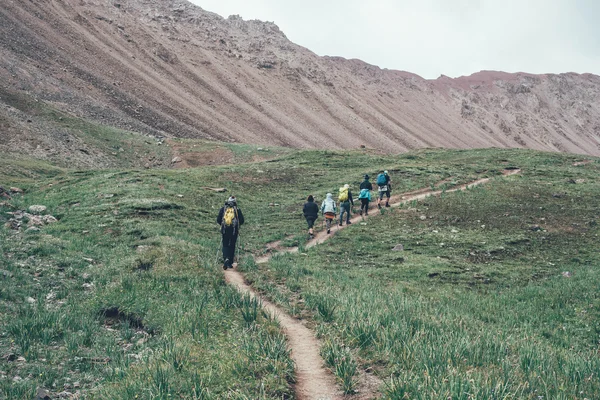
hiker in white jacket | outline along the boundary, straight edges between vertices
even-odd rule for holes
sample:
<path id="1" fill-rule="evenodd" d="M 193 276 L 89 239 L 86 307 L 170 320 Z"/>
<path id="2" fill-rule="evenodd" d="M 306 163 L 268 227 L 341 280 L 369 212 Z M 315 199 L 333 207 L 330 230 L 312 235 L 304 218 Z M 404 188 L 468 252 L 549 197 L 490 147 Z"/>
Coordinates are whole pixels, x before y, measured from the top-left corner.
<path id="1" fill-rule="evenodd" d="M 336 204 L 332 197 L 332 193 L 327 193 L 326 198 L 322 203 L 321 207 L 321 211 L 325 217 L 327 232 L 329 235 L 331 227 L 331 223 L 336 215 L 337 209 Z"/>

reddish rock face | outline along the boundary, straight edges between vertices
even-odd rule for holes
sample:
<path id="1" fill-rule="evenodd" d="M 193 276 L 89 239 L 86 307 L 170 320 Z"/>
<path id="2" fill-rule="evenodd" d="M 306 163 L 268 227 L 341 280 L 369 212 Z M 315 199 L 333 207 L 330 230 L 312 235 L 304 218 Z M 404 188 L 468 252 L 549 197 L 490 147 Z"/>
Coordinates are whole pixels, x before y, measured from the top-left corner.
<path id="1" fill-rule="evenodd" d="M 381 69 L 358 60 L 348 60 L 338 57 L 321 57 L 289 41 L 276 25 L 232 17 L 225 19 L 185 2 L 151 0 L 55 2 L 39 1 L 2 1 L 0 10 L 0 151 L 20 152 L 42 157 L 68 155 L 74 164 L 102 165 L 106 158 L 100 149 L 82 147 L 78 139 L 62 128 L 61 121 L 50 119 L 40 104 L 99 123 L 157 137 L 191 137 L 223 141 L 310 148 L 373 148 L 392 153 L 423 147 L 469 148 L 486 147 L 517 147 L 600 155 L 600 77 L 589 74 L 539 75 L 483 71 L 467 77 L 427 80 L 407 72 Z"/>

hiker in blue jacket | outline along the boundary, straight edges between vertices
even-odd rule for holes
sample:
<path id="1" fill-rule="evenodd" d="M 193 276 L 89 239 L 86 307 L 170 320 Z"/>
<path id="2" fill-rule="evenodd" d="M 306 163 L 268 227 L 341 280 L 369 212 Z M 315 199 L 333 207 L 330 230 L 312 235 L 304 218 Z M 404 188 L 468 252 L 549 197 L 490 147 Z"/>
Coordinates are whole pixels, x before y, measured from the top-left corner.
<path id="1" fill-rule="evenodd" d="M 369 204 L 372 199 L 371 196 L 371 190 L 373 190 L 373 186 L 369 180 L 370 178 L 368 174 L 364 174 L 364 181 L 360 185 L 360 190 L 359 197 L 361 204 L 360 215 L 362 216 L 364 211 L 364 215 L 367 216 L 368 214 Z"/>

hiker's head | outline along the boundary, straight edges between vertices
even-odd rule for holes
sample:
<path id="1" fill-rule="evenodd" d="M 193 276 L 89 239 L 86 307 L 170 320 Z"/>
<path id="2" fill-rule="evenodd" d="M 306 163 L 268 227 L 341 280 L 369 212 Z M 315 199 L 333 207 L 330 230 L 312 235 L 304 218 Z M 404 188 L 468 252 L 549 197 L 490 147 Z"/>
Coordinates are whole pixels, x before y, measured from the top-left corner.
<path id="1" fill-rule="evenodd" d="M 369 180 L 370 178 L 368 174 L 365 174 L 364 177 L 365 180 Z"/>
<path id="2" fill-rule="evenodd" d="M 349 187 L 349 184 L 345 184 L 344 187 L 346 189 L 350 188 Z"/>
<path id="3" fill-rule="evenodd" d="M 307 198 L 308 203 L 309 202 L 313 202 L 314 200 L 314 199 L 313 195 L 309 195 Z"/>
<path id="4" fill-rule="evenodd" d="M 327 199 L 331 200 L 332 198 L 332 193 L 327 193 L 326 198 L 327 196 Z"/>
<path id="5" fill-rule="evenodd" d="M 386 170 L 385 170 L 382 172 L 386 175 L 388 175 L 388 171 Z"/>
<path id="6" fill-rule="evenodd" d="M 232 195 L 228 199 L 225 203 L 227 205 L 231 206 L 235 206 L 237 203 L 236 197 Z"/>

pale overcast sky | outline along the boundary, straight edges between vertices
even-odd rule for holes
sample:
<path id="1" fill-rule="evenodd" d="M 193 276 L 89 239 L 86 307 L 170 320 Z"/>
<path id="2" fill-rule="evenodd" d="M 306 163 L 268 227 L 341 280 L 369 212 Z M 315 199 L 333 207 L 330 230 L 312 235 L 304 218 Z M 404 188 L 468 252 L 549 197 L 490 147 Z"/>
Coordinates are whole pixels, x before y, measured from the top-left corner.
<path id="1" fill-rule="evenodd" d="M 204 9 L 225 16 L 239 14 L 244 20 L 255 19 L 275 22 L 290 40 L 320 55 L 341 56 L 347 58 L 357 58 L 380 67 L 409 71 L 427 78 L 436 78 L 441 74 L 453 77 L 470 74 L 482 70 L 500 70 L 510 72 L 550 73 L 569 72 L 590 72 L 600 75 L 600 0 L 310 0 L 298 1 L 276 0 L 190 0 Z"/>

